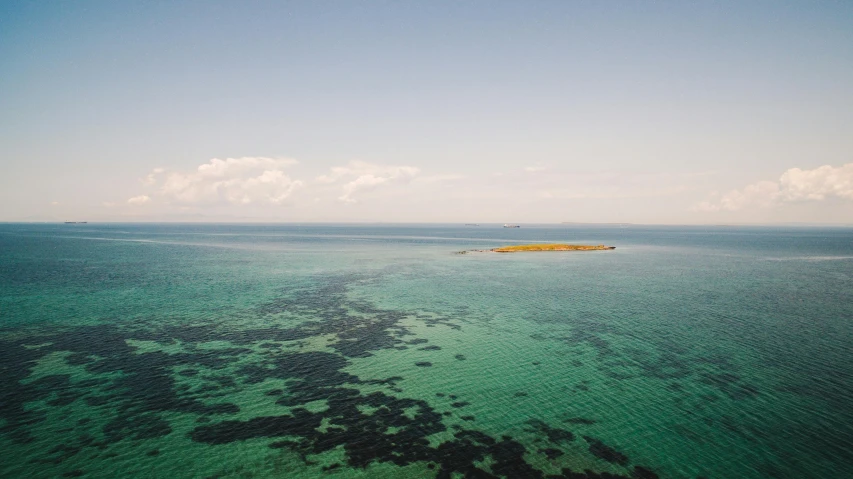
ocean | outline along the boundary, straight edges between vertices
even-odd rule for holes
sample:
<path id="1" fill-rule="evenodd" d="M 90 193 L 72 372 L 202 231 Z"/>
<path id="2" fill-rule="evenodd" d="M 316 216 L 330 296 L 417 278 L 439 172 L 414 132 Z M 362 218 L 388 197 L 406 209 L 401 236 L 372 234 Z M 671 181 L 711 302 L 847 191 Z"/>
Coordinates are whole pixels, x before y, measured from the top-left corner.
<path id="1" fill-rule="evenodd" d="M 0 478 L 177 478 L 446 478 L 455 477 L 560 478 L 853 478 L 853 228 L 817 228 L 536 225 L 507 230 L 499 225 L 380 225 L 0 224 Z M 456 254 L 460 251 L 534 242 L 562 242 L 613 245 L 613 251 Z"/>

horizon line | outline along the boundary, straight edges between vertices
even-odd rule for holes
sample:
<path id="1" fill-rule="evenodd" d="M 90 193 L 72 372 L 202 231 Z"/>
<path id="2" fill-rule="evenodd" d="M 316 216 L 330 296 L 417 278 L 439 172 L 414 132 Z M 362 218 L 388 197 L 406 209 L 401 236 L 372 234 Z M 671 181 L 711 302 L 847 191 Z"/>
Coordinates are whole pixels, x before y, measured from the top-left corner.
<path id="1" fill-rule="evenodd" d="M 159 220 L 139 221 L 89 220 L 71 221 L 52 220 L 52 221 L 0 220 L 0 224 L 131 224 L 177 224 L 232 225 L 244 224 L 249 225 L 296 225 L 301 224 L 334 225 L 452 225 L 474 227 L 482 225 L 497 225 L 510 224 L 510 222 L 436 221 L 411 222 L 393 221 L 287 221 L 283 220 L 255 221 L 214 221 Z M 751 222 L 733 223 L 654 223 L 612 222 L 511 222 L 511 224 L 534 226 L 608 226 L 612 227 L 651 226 L 720 227 L 765 227 L 769 226 L 808 227 L 853 227 L 853 223 L 768 222 L 764 223 Z"/>

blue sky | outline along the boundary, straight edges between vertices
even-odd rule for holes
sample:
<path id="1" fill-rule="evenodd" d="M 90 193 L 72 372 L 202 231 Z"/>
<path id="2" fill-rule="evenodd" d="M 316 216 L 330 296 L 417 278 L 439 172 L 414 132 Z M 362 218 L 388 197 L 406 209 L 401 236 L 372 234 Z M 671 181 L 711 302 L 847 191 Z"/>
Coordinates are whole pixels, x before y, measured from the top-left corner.
<path id="1" fill-rule="evenodd" d="M 196 217 L 212 220 L 345 221 L 745 223 L 804 221 L 853 224 L 853 2 L 344 2 L 0 2 L 0 219 L 177 220 Z"/>

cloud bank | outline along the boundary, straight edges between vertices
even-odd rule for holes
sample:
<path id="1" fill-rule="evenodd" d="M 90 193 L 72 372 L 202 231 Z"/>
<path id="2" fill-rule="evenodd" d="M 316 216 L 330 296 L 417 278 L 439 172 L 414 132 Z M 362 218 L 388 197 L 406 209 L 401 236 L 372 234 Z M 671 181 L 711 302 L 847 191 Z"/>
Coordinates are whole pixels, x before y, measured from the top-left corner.
<path id="1" fill-rule="evenodd" d="M 284 168 L 297 164 L 295 160 L 284 158 L 254 157 L 220 159 L 215 158 L 197 167 L 195 171 L 187 172 L 169 172 L 162 168 L 156 168 L 143 180 L 143 184 L 150 185 L 160 184 L 158 192 L 167 202 L 182 205 L 204 205 L 227 204 L 244 205 L 256 203 L 278 205 L 284 203 L 294 191 L 303 185 L 302 181 L 294 180 L 284 173 Z"/>
<path id="2" fill-rule="evenodd" d="M 361 161 L 351 161 L 345 165 L 329 168 L 328 173 L 316 177 L 314 181 L 303 182 L 288 175 L 285 171 L 299 162 L 288 158 L 257 157 L 224 158 L 214 158 L 189 171 L 158 167 L 139 180 L 146 192 L 128 199 L 125 203 L 135 206 L 153 204 L 170 205 L 185 209 L 191 207 L 244 206 L 294 205 L 292 195 L 299 189 L 305 189 L 304 194 L 314 196 L 315 203 L 325 198 L 346 203 L 357 203 L 365 193 L 395 185 L 405 185 L 420 175 L 420 169 L 412 166 L 375 164 Z M 425 183 L 436 183 L 459 178 L 453 175 L 439 175 L 420 178 Z M 390 195 L 401 193 L 391 190 Z"/>
<path id="3" fill-rule="evenodd" d="M 810 170 L 792 168 L 784 172 L 777 181 L 758 181 L 739 190 L 733 190 L 723 195 L 717 195 L 713 198 L 698 205 L 696 209 L 703 211 L 734 211 L 750 208 L 766 208 L 792 202 L 811 201 L 820 201 L 833 198 L 853 200 L 853 162 L 837 167 L 826 165 Z"/>
<path id="4" fill-rule="evenodd" d="M 147 203 L 150 202 L 150 197 L 146 195 L 140 195 L 128 199 L 127 202 L 128 204 L 135 205 L 139 206 Z"/>
<path id="5" fill-rule="evenodd" d="M 417 176 L 420 172 L 419 168 L 408 166 L 380 165 L 359 161 L 351 161 L 347 166 L 333 167 L 328 175 L 322 175 L 316 178 L 317 182 L 331 184 L 342 182 L 342 195 L 337 199 L 347 203 L 357 203 L 356 195 L 375 189 L 381 185 L 386 185 L 394 183 L 404 183 Z"/>

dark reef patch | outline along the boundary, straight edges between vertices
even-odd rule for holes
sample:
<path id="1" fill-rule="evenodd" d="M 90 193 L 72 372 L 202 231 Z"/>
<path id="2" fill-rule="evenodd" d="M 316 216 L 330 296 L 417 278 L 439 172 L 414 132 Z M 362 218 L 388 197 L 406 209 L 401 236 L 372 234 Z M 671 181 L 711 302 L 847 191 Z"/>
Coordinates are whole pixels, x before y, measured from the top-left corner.
<path id="1" fill-rule="evenodd" d="M 565 454 L 564 452 L 558 449 L 550 448 L 542 449 L 537 451 L 537 452 L 546 456 L 549 460 L 553 460 Z"/>
<path id="2" fill-rule="evenodd" d="M 589 436 L 582 436 L 589 444 L 589 449 L 590 453 L 599 458 L 611 463 L 622 465 L 627 465 L 629 461 L 628 457 L 597 439 Z"/>
<path id="3" fill-rule="evenodd" d="M 550 442 L 555 443 L 569 442 L 574 441 L 575 437 L 571 431 L 566 430 L 549 426 L 547 423 L 537 419 L 530 419 L 526 422 L 527 426 L 525 431 L 543 434 Z"/>
<path id="4" fill-rule="evenodd" d="M 571 418 L 566 419 L 562 422 L 564 422 L 572 424 L 589 425 L 596 424 L 596 420 L 578 417 L 573 417 Z"/>
<path id="5" fill-rule="evenodd" d="M 438 413 L 426 401 L 393 396 L 402 377 L 364 380 L 345 371 L 353 358 L 365 358 L 380 350 L 396 349 L 427 343 L 403 326 L 401 320 L 414 317 L 429 326 L 460 327 L 445 318 L 381 309 L 346 296 L 348 282 L 360 279 L 354 276 L 282 293 L 282 298 L 260 305 L 251 312 L 262 317 L 280 314 L 316 318 L 296 326 L 229 329 L 216 321 L 187 324 L 162 324 L 143 320 L 129 326 L 121 321 L 54 330 L 22 339 L 0 341 L 0 433 L 17 442 L 33 441 L 31 426 L 45 420 L 45 408 L 28 408 L 28 403 L 43 401 L 49 408 L 91 407 L 93 418 L 106 418 L 106 423 L 82 419 L 74 423 L 92 433 L 73 437 L 71 430 L 61 439 L 65 442 L 48 449 L 35 463 L 60 464 L 83 451 L 94 452 L 101 458 L 118 457 L 115 451 L 104 451 L 111 443 L 160 438 L 175 433 L 168 419 L 178 413 L 195 418 L 196 426 L 187 436 L 197 443 L 216 445 L 256 438 L 269 438 L 269 448 L 289 449 L 303 458 L 340 448 L 344 458 L 321 469 L 328 472 L 345 466 L 363 469 L 376 462 L 403 466 L 419 462 L 426 463 L 440 479 L 459 475 L 472 478 L 541 478 L 546 476 L 525 460 L 526 448 L 510 436 L 495 437 L 453 423 L 453 438 L 435 445 L 433 435 L 449 430 L 443 421 L 455 422 L 453 412 Z M 288 408 L 286 413 L 235 420 L 239 407 L 221 397 L 272 379 L 278 389 L 263 389 L 262 399 Z M 40 358 L 59 352 L 67 365 L 79 368 L 94 379 L 76 380 L 66 374 L 29 378 Z M 558 444 L 574 440 L 573 433 L 532 419 L 526 427 Z M 625 465 L 628 458 L 589 437 L 591 454 Z M 314 351 L 296 352 L 292 347 L 317 336 L 330 336 L 329 352 Z M 556 478 L 621 478 L 626 476 L 564 469 Z M 135 346 L 137 340 L 171 346 L 168 353 Z M 447 397 L 455 409 L 469 405 L 453 394 L 436 393 L 436 397 Z M 539 450 L 552 461 L 565 453 L 553 447 Z M 139 454 L 153 457 L 161 454 L 149 445 L 140 445 Z M 636 466 L 633 478 L 657 477 L 651 471 Z M 383 386 L 383 391 L 361 393 L 359 385 Z M 305 404 L 322 400 L 323 412 L 312 412 Z M 473 414 L 458 417 L 469 426 L 475 426 Z M 77 468 L 64 474 L 71 478 L 85 473 Z M 438 351 L 439 346 L 423 346 L 420 351 Z M 464 354 L 456 354 L 455 360 L 466 360 Z M 420 367 L 433 366 L 428 362 L 417 362 Z M 228 347 L 210 347 L 217 342 Z"/>
<path id="6" fill-rule="evenodd" d="M 660 477 L 651 470 L 641 466 L 635 466 L 632 472 L 632 477 L 636 479 L 657 479 Z"/>

